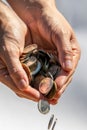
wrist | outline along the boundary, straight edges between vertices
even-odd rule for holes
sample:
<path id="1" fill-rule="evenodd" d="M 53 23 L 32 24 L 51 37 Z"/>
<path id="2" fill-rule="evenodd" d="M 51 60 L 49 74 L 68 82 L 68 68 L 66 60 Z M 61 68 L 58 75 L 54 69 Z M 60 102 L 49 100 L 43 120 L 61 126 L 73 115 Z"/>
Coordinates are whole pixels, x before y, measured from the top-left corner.
<path id="1" fill-rule="evenodd" d="M 0 1 L 0 22 L 3 23 L 7 22 L 10 18 L 11 16 L 10 15 L 9 8 L 4 2 Z"/>
<path id="2" fill-rule="evenodd" d="M 26 22 L 27 15 L 28 16 L 30 20 L 31 18 L 32 20 L 31 15 L 35 17 L 38 15 L 39 17 L 39 15 L 41 12 L 41 11 L 46 9 L 50 7 L 53 8 L 55 7 L 55 0 L 24 0 L 26 1 L 22 0 L 7 0 L 8 2 L 15 11 L 19 16 L 19 17 L 23 19 L 24 22 Z M 27 14 L 28 12 L 28 15 Z"/>
<path id="3" fill-rule="evenodd" d="M 27 26 L 26 25 L 16 14 L 13 10 L 4 3 L 1 1 L 0 2 L 0 31 L 1 35 L 0 36 L 4 35 L 4 34 L 9 35 L 13 36 L 12 35 L 16 37 L 17 32 L 15 31 L 19 29 L 19 31 L 25 34 L 26 34 L 27 30 Z M 3 36 L 2 38 L 4 38 Z"/>

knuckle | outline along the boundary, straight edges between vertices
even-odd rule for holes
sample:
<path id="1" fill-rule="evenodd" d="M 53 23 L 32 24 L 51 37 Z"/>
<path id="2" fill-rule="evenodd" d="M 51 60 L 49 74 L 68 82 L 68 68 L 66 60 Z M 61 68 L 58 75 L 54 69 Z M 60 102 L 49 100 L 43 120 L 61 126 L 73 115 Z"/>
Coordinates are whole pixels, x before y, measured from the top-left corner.
<path id="1" fill-rule="evenodd" d="M 80 59 L 81 55 L 81 48 L 79 47 L 77 51 L 79 59 Z"/>
<path id="2" fill-rule="evenodd" d="M 13 68 L 9 68 L 9 75 L 12 77 L 17 77 L 21 78 L 21 70 L 19 70 L 15 67 L 11 67 Z"/>
<path id="3" fill-rule="evenodd" d="M 67 37 L 70 37 L 71 33 L 71 31 L 69 30 L 64 29 L 66 28 L 62 28 L 61 30 L 60 28 L 59 35 L 60 37 L 64 39 Z"/>
<path id="4" fill-rule="evenodd" d="M 63 51 L 64 60 L 65 59 L 72 59 L 73 55 L 73 53 L 71 49 L 67 48 L 66 47 Z"/>
<path id="5" fill-rule="evenodd" d="M 13 45 L 9 44 L 7 45 L 3 45 L 0 50 L 0 57 L 4 59 L 6 60 L 4 61 L 10 60 L 11 57 L 15 57 L 13 58 L 18 57 L 19 53 L 19 50 L 17 49 L 18 48 Z"/>
<path id="6" fill-rule="evenodd" d="M 16 75 L 18 72 L 18 71 L 14 66 L 13 68 L 9 68 L 9 72 L 10 76 Z"/>
<path id="7" fill-rule="evenodd" d="M 5 69 L 1 69 L 0 72 L 0 78 L 2 78 L 6 76 L 7 74 L 8 76 L 8 72 L 7 69 L 3 68 Z"/>

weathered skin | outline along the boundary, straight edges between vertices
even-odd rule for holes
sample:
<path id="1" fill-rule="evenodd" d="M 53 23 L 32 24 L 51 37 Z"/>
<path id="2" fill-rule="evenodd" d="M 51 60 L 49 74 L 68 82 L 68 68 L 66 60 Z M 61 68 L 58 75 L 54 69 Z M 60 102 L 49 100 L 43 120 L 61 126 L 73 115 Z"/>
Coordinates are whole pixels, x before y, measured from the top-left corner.
<path id="1" fill-rule="evenodd" d="M 56 104 L 64 91 L 71 81 L 80 57 L 80 48 L 74 32 L 72 28 L 65 18 L 63 16 L 58 10 L 56 7 L 55 2 L 54 0 L 8 0 L 8 1 L 12 8 L 9 8 L 7 5 L 3 4 L 0 0 L 0 81 L 3 83 L 15 92 L 18 96 L 29 99 L 29 100 L 38 101 L 43 98 L 43 97 L 40 92 L 30 86 L 26 73 L 21 65 L 19 57 L 20 57 L 24 49 L 24 47 L 32 43 L 34 43 L 38 45 L 38 47 L 48 52 L 55 54 L 55 55 L 59 61 L 62 67 L 60 74 L 56 77 L 55 81 L 57 85 L 57 91 L 53 99 L 48 102 L 51 104 Z"/>

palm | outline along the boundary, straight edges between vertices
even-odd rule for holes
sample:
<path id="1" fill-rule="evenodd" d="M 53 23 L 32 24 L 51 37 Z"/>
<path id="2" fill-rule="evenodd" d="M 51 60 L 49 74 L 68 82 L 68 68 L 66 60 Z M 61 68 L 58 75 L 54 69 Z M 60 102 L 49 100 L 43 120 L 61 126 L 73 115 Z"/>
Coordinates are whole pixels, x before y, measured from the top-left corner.
<path id="1" fill-rule="evenodd" d="M 29 33 L 30 33 L 29 38 L 29 43 L 34 43 L 38 45 L 38 47 L 48 51 L 52 52 L 56 51 L 57 52 L 55 45 L 52 40 L 52 36 L 51 35 L 52 31 L 51 28 L 49 28 L 50 21 L 48 21 L 47 20 L 46 17 L 42 17 L 44 18 L 38 18 L 37 23 L 34 19 L 30 24 L 28 20 L 28 22 L 27 25 L 28 23 Z M 45 21 L 47 21 L 46 24 L 45 25 Z"/>

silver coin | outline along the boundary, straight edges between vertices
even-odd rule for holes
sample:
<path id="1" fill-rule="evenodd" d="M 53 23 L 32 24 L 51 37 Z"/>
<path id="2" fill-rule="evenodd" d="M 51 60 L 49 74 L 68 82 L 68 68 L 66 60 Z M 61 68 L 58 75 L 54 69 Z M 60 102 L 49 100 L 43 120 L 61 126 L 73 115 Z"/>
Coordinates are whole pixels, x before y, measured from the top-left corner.
<path id="1" fill-rule="evenodd" d="M 35 68 L 32 72 L 32 76 L 36 75 L 40 70 L 41 68 L 41 64 L 38 60 L 37 63 L 36 70 Z"/>
<path id="2" fill-rule="evenodd" d="M 38 103 L 38 110 L 43 114 L 47 114 L 50 110 L 50 103 L 49 105 L 48 101 L 44 100 L 40 100 Z"/>
<path id="3" fill-rule="evenodd" d="M 27 61 L 26 64 L 28 67 L 32 67 L 32 66 L 36 65 L 37 60 L 36 57 L 32 56 L 31 57 L 27 57 L 26 60 Z"/>
<path id="4" fill-rule="evenodd" d="M 57 118 L 56 118 L 53 124 L 52 129 L 53 130 L 54 130 L 55 126 L 57 122 Z"/>
<path id="5" fill-rule="evenodd" d="M 54 116 L 54 114 L 52 114 L 52 116 L 50 118 L 48 125 L 48 130 L 51 128 L 53 122 Z"/>

